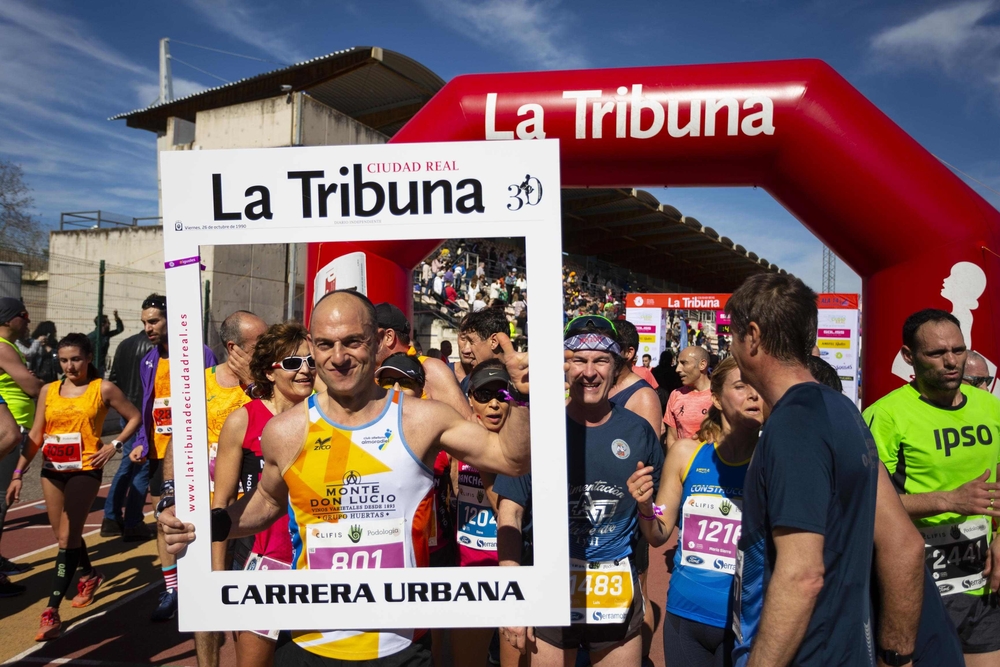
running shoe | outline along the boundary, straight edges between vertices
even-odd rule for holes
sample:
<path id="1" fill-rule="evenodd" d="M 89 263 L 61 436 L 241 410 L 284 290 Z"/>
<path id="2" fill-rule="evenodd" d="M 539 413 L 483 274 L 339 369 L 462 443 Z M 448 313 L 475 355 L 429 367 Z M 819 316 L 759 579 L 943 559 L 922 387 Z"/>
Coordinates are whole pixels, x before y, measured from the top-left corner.
<path id="1" fill-rule="evenodd" d="M 128 542 L 134 542 L 151 540 L 156 537 L 155 531 L 151 529 L 146 523 L 139 523 L 134 526 L 128 526 L 123 529 L 122 536 L 123 541 Z"/>
<path id="2" fill-rule="evenodd" d="M 34 568 L 31 565 L 22 563 L 16 563 L 4 557 L 0 556 L 0 574 L 9 576 L 22 574 L 29 571 Z"/>
<path id="3" fill-rule="evenodd" d="M 52 607 L 48 607 L 43 612 L 41 616 L 40 628 L 35 638 L 36 642 L 46 641 L 54 639 L 61 635 L 62 625 L 60 617 L 57 609 Z"/>
<path id="4" fill-rule="evenodd" d="M 0 574 L 0 598 L 11 597 L 23 594 L 27 590 L 26 586 L 11 582 L 6 575 Z"/>
<path id="5" fill-rule="evenodd" d="M 151 616 L 151 622 L 164 622 L 172 619 L 175 615 L 177 610 L 178 600 L 176 589 L 167 589 L 159 596 L 158 605 Z"/>
<path id="6" fill-rule="evenodd" d="M 100 532 L 100 536 L 105 537 L 109 537 L 122 535 L 124 530 L 123 522 L 120 520 L 104 518 L 101 525 Z"/>
<path id="7" fill-rule="evenodd" d="M 105 579 L 104 575 L 95 568 L 92 572 L 91 577 L 85 580 L 82 579 L 78 581 L 78 594 L 72 599 L 72 607 L 77 608 L 85 607 L 92 603 L 96 592 Z"/>

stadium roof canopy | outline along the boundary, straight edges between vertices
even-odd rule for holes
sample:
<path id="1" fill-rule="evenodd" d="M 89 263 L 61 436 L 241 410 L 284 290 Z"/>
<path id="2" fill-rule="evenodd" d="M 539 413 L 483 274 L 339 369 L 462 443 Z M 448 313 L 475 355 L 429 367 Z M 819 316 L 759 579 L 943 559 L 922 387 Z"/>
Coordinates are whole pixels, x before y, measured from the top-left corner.
<path id="1" fill-rule="evenodd" d="M 674 282 L 697 291 L 719 293 L 733 292 L 749 275 L 764 272 L 786 272 L 691 217 L 684 216 L 675 208 L 662 204 L 649 192 L 632 189 L 562 189 L 563 251 L 571 254 L 593 256 L 633 271 Z"/>
<path id="2" fill-rule="evenodd" d="M 196 112 L 274 97 L 285 93 L 304 91 L 317 100 L 390 137 L 404 124 L 444 85 L 444 81 L 428 68 L 402 54 L 378 47 L 358 46 L 215 87 L 168 102 L 116 115 L 109 120 L 126 119 L 127 126 L 159 133 L 165 132 L 168 118 L 172 116 L 195 122 Z"/>

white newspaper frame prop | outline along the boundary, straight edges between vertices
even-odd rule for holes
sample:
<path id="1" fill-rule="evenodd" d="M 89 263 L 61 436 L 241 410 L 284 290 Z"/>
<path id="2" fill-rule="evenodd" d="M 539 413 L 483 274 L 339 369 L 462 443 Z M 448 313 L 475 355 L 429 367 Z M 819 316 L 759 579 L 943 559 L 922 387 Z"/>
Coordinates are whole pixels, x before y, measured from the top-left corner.
<path id="1" fill-rule="evenodd" d="M 174 459 L 178 517 L 196 526 L 197 539 L 179 560 L 179 626 L 181 630 L 347 629 L 564 625 L 570 620 L 562 353 L 561 214 L 558 141 L 487 142 L 253 149 L 161 153 L 164 242 L 173 403 Z M 369 570 L 211 572 L 210 521 L 200 278 L 200 247 L 268 243 L 494 237 L 524 237 L 531 296 L 532 469 L 546 474 L 533 476 L 534 567 L 416 568 Z M 370 217 L 341 217 L 340 195 L 330 197 L 329 215 L 304 217 L 303 179 L 289 179 L 287 171 L 323 170 L 328 176 L 310 184 L 314 198 L 317 182 L 353 183 L 353 175 L 341 176 L 339 169 L 365 164 L 361 179 L 379 184 L 388 193 L 387 183 L 446 179 L 453 183 L 455 208 L 451 214 L 441 213 L 442 191 L 434 193 L 435 214 L 394 216 L 387 209 Z M 459 212 L 459 197 L 475 193 L 475 185 L 462 179 L 478 180 L 482 198 L 465 198 L 465 212 Z M 406 590 L 406 601 L 387 601 L 388 585 L 395 600 Z M 269 208 L 258 203 L 263 197 L 267 188 Z M 377 197 L 369 190 L 362 207 Z M 271 220 L 260 216 L 266 207 L 273 213 Z M 391 173 L 369 173 L 382 166 Z M 374 602 L 362 593 L 366 585 Z M 279 604 L 278 591 L 288 593 Z"/>

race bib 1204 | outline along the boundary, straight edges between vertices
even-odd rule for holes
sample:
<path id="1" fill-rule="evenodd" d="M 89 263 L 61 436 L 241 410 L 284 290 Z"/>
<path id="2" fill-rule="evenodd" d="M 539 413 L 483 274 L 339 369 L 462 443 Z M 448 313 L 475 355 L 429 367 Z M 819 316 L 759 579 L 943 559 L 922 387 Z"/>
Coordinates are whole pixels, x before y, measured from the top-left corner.
<path id="1" fill-rule="evenodd" d="M 632 603 L 633 595 L 632 575 L 629 558 L 616 561 L 588 562 L 576 559 L 570 560 L 571 606 L 571 621 L 575 624 L 604 624 L 621 623 L 625 621 Z"/>
<path id="2" fill-rule="evenodd" d="M 495 516 L 484 489 L 460 484 L 458 489 L 457 500 L 457 511 L 458 521 L 457 538 L 461 545 L 474 549 L 488 551 L 495 551 L 497 547 L 497 526 Z"/>

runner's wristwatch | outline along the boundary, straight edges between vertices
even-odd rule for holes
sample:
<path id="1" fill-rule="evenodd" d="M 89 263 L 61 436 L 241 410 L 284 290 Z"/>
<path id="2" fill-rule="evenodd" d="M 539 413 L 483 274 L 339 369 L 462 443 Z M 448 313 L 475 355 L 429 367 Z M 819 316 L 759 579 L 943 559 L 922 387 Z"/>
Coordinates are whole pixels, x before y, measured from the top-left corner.
<path id="1" fill-rule="evenodd" d="M 112 440 L 110 444 L 112 444 L 115 448 L 116 453 L 122 453 L 123 449 L 123 442 L 118 440 Z"/>
<path id="2" fill-rule="evenodd" d="M 901 654 L 896 651 L 889 649 L 885 649 L 879 648 L 877 651 L 877 657 L 886 665 L 890 667 L 900 667 L 912 663 L 913 654 Z"/>

